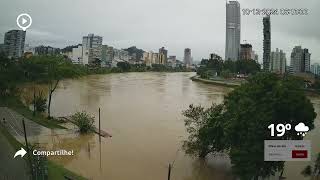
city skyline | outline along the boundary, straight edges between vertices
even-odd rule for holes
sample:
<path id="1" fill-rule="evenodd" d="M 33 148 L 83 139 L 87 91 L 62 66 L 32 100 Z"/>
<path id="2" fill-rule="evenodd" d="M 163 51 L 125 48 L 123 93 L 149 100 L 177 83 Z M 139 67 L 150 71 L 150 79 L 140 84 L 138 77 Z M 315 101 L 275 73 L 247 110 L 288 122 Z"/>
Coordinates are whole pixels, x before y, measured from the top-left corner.
<path id="1" fill-rule="evenodd" d="M 87 14 L 81 12 L 86 8 L 85 1 L 78 1 L 76 5 L 69 2 L 65 2 L 65 7 L 61 7 L 51 3 L 52 8 L 37 8 L 40 6 L 48 6 L 48 3 L 32 1 L 27 2 L 16 0 L 9 4 L 5 3 L 1 8 L 1 16 L 0 41 L 3 41 L 3 37 L 5 32 L 11 29 L 18 29 L 15 23 L 15 18 L 19 13 L 26 12 L 30 14 L 34 21 L 33 25 L 27 31 L 26 43 L 36 46 L 39 45 L 48 45 L 61 48 L 70 45 L 81 43 L 81 38 L 89 33 L 93 33 L 103 37 L 103 43 L 120 49 L 132 46 L 136 46 L 147 51 L 154 51 L 163 46 L 169 51 L 169 55 L 176 55 L 178 59 L 183 59 L 183 50 L 187 47 L 192 48 L 194 60 L 201 60 L 201 58 L 207 58 L 210 53 L 216 53 L 224 57 L 225 39 L 225 1 L 209 1 L 205 0 L 201 3 L 188 1 L 183 4 L 176 2 L 170 2 L 165 6 L 160 6 L 162 3 L 154 1 L 153 3 L 142 0 L 134 2 L 123 0 L 120 2 L 112 1 L 108 2 L 108 6 L 95 7 L 97 11 Z M 317 23 L 312 23 L 308 24 L 309 28 L 300 25 L 306 22 L 314 22 L 320 13 L 316 11 L 316 7 L 320 7 L 320 2 L 313 0 L 306 2 L 292 2 L 288 0 L 279 2 L 275 1 L 263 2 L 256 2 L 252 0 L 246 1 L 239 1 L 241 8 L 281 8 L 285 7 L 300 8 L 309 8 L 309 15 L 305 16 L 272 16 L 272 39 L 276 39 L 272 43 L 271 49 L 279 48 L 284 50 L 285 54 L 290 54 L 293 47 L 300 45 L 309 49 L 311 53 L 311 58 L 312 62 L 320 62 L 320 54 L 317 50 L 319 47 L 320 37 Z M 263 27 L 262 20 L 263 16 L 244 16 L 241 11 L 241 44 L 245 40 L 251 44 L 259 56 L 259 62 L 262 62 L 262 55 Z M 159 15 L 151 9 L 152 5 L 159 3 L 159 11 L 164 12 Z M 65 8 L 69 3 L 74 9 L 73 13 L 69 15 Z M 124 9 L 114 12 L 112 8 L 121 7 L 119 3 L 124 4 Z M 147 8 L 147 13 L 150 6 L 150 15 L 145 16 L 144 9 Z M 16 3 L 19 4 L 18 8 L 11 6 Z M 43 11 L 40 9 L 48 9 L 48 11 Z M 59 9 L 59 11 L 53 9 Z"/>

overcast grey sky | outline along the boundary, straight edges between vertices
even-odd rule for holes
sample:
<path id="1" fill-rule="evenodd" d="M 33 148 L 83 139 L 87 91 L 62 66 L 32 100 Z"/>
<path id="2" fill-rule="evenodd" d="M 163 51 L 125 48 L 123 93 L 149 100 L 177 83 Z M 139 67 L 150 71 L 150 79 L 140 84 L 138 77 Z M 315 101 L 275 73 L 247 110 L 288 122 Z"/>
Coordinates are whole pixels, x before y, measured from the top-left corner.
<path id="1" fill-rule="evenodd" d="M 27 31 L 27 43 L 34 46 L 42 44 L 61 48 L 70 45 L 81 43 L 83 36 L 92 33 L 103 36 L 103 43 L 118 48 L 126 48 L 134 45 L 147 51 L 151 50 L 156 51 L 163 46 L 167 47 L 169 55 L 175 55 L 182 60 L 184 48 L 188 47 L 192 49 L 192 55 L 196 61 L 208 57 L 210 52 L 214 52 L 224 57 L 225 37 L 225 5 L 226 1 L 222 0 L 52 0 L 2 0 L 0 8 L 0 39 L 2 43 L 4 33 L 10 29 L 17 29 L 16 18 L 20 13 L 29 13 L 33 19 L 33 24 Z M 289 62 L 291 50 L 296 45 L 301 45 L 305 48 L 310 48 L 312 62 L 320 62 L 320 0 L 239 0 L 241 8 L 309 8 L 309 16 L 271 16 L 272 50 L 279 48 L 285 50 Z M 263 34 L 262 16 L 241 16 L 241 41 L 245 40 L 253 45 L 253 49 L 258 52 L 260 63 L 262 59 L 262 50 Z"/>

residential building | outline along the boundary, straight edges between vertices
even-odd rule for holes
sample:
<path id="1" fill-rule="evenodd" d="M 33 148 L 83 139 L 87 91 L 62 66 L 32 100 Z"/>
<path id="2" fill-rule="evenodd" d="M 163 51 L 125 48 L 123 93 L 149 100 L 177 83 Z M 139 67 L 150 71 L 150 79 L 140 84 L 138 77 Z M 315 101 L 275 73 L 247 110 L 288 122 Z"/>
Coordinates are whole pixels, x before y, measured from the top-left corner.
<path id="1" fill-rule="evenodd" d="M 109 46 L 107 45 L 102 45 L 101 60 L 101 65 L 104 67 L 110 67 L 112 62 L 111 62 L 109 57 L 108 50 Z"/>
<path id="2" fill-rule="evenodd" d="M 60 54 L 61 50 L 59 48 L 55 48 L 50 46 L 44 46 L 43 45 L 35 47 L 35 55 L 56 55 Z"/>
<path id="3" fill-rule="evenodd" d="M 176 56 L 169 56 L 168 61 L 168 65 L 174 68 L 175 66 L 176 68 Z"/>
<path id="4" fill-rule="evenodd" d="M 112 66 L 112 62 L 114 61 L 114 48 L 112 46 L 108 46 L 106 52 L 106 60 L 107 66 Z"/>
<path id="5" fill-rule="evenodd" d="M 168 51 L 169 50 L 167 50 L 163 47 L 159 49 L 159 58 L 158 56 L 159 60 L 159 64 L 166 64 L 167 63 Z"/>
<path id="6" fill-rule="evenodd" d="M 276 48 L 276 51 L 272 51 L 271 53 L 270 60 L 270 71 L 279 74 L 284 74 L 286 71 L 286 55 L 281 49 L 280 52 L 278 48 Z"/>
<path id="7" fill-rule="evenodd" d="M 153 64 L 160 64 L 159 57 L 159 53 L 152 53 L 151 62 Z"/>
<path id="8" fill-rule="evenodd" d="M 227 1 L 226 6 L 226 34 L 225 55 L 225 60 L 234 60 L 232 61 L 238 60 L 239 56 L 240 46 L 240 42 L 241 24 L 240 3 L 237 1 Z"/>
<path id="9" fill-rule="evenodd" d="M 88 34 L 88 36 L 84 36 L 83 38 L 82 45 L 83 50 L 82 53 L 82 60 L 81 64 L 87 65 L 88 64 L 95 64 L 96 60 L 101 61 L 102 45 L 102 38 L 101 36 L 97 36 L 93 34 Z"/>
<path id="10" fill-rule="evenodd" d="M 315 63 L 311 65 L 311 69 L 310 69 L 312 73 L 319 76 L 320 74 L 320 64 L 319 63 Z"/>
<path id="11" fill-rule="evenodd" d="M 270 65 L 271 47 L 271 27 L 270 16 L 268 16 L 263 18 L 263 38 L 264 36 L 263 43 L 263 68 L 265 71 L 269 71 L 270 69 Z"/>
<path id="12" fill-rule="evenodd" d="M 167 63 L 167 59 L 165 55 L 166 54 L 160 53 L 159 52 L 158 59 L 159 64 L 166 65 Z"/>
<path id="13" fill-rule="evenodd" d="M 124 50 L 116 49 L 114 47 L 113 52 L 113 56 L 112 67 L 116 67 L 117 63 L 120 62 L 129 62 L 129 59 L 130 57 L 128 52 Z"/>
<path id="14" fill-rule="evenodd" d="M 0 53 L 5 53 L 5 45 L 4 44 L 0 44 Z"/>
<path id="15" fill-rule="evenodd" d="M 184 60 L 184 64 L 186 67 L 190 67 L 192 65 L 192 61 L 191 50 L 190 48 L 185 48 L 184 51 L 184 57 L 183 62 Z"/>
<path id="16" fill-rule="evenodd" d="M 25 44 L 24 49 L 24 53 L 28 52 L 29 53 L 35 54 L 35 47 L 28 45 L 30 44 Z"/>
<path id="17" fill-rule="evenodd" d="M 22 57 L 24 53 L 24 49 L 25 41 L 26 31 L 18 30 L 11 30 L 5 33 L 4 42 L 4 51 L 9 58 L 17 58 Z"/>
<path id="18" fill-rule="evenodd" d="M 152 61 L 153 52 L 144 52 L 143 54 L 143 58 L 144 62 L 146 65 L 147 66 L 151 67 L 152 65 L 153 64 L 154 64 Z"/>
<path id="19" fill-rule="evenodd" d="M 248 60 L 252 59 L 252 45 L 250 44 L 240 44 L 240 58 L 238 59 L 243 60 Z"/>
<path id="20" fill-rule="evenodd" d="M 258 63 L 258 53 L 257 55 L 255 51 L 252 51 L 251 58 L 253 60 Z"/>
<path id="21" fill-rule="evenodd" d="M 294 74 L 301 73 L 310 72 L 310 60 L 311 54 L 310 54 L 308 49 L 304 49 L 300 46 L 295 46 L 292 51 L 291 56 L 290 68 L 290 72 Z"/>
<path id="22" fill-rule="evenodd" d="M 77 64 L 81 64 L 82 58 L 82 45 L 78 45 L 77 47 L 73 47 L 72 49 L 72 53 L 71 57 L 72 63 Z"/>

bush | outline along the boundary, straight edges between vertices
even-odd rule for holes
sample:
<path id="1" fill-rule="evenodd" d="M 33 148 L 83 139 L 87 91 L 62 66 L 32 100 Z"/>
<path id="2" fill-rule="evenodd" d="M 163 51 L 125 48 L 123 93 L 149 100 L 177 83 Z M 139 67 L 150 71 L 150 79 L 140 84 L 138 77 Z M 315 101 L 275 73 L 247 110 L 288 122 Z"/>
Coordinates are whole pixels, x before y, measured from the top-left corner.
<path id="1" fill-rule="evenodd" d="M 39 95 L 35 97 L 35 98 L 32 103 L 33 104 L 34 104 L 36 111 L 40 112 L 44 112 L 47 108 L 46 102 L 47 104 L 47 99 L 44 97 L 42 92 L 39 92 Z"/>
<path id="2" fill-rule="evenodd" d="M 94 117 L 90 115 L 83 111 L 82 112 L 78 112 L 71 116 L 72 121 L 78 126 L 80 132 L 83 133 L 87 133 L 94 130 L 95 127 L 94 122 Z"/>

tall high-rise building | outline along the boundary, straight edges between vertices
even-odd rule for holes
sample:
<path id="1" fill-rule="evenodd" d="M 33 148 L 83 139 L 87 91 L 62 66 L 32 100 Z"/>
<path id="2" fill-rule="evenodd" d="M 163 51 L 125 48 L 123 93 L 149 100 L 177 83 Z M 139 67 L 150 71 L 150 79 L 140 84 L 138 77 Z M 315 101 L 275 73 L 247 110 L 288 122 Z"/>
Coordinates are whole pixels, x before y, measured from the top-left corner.
<path id="1" fill-rule="evenodd" d="M 252 52 L 253 54 L 252 49 L 252 45 L 250 44 L 240 44 L 240 55 L 239 59 L 242 60 L 248 60 L 252 59 Z"/>
<path id="2" fill-rule="evenodd" d="M 284 74 L 286 71 L 286 55 L 281 49 L 280 52 L 278 48 L 276 48 L 276 51 L 272 51 L 271 53 L 270 62 L 270 71 L 276 73 L 280 74 Z"/>
<path id="3" fill-rule="evenodd" d="M 96 36 L 93 34 L 88 34 L 88 36 L 84 36 L 83 38 L 82 45 L 83 49 L 82 56 L 82 64 L 92 64 L 97 60 L 101 60 L 102 48 L 102 37 L 100 36 Z"/>
<path id="4" fill-rule="evenodd" d="M 226 33 L 225 56 L 225 60 L 234 60 L 232 61 L 238 60 L 239 56 L 240 46 L 240 42 L 241 22 L 240 6 L 239 2 L 235 1 L 228 1 L 226 5 Z"/>
<path id="5" fill-rule="evenodd" d="M 191 49 L 189 48 L 185 48 L 184 53 L 184 64 L 187 66 L 185 67 L 190 67 L 192 64 Z"/>
<path id="6" fill-rule="evenodd" d="M 265 71 L 269 71 L 270 69 L 270 64 L 271 46 L 271 27 L 270 16 L 268 16 L 263 18 L 263 38 L 264 36 L 263 43 L 263 68 Z"/>
<path id="7" fill-rule="evenodd" d="M 9 58 L 18 58 L 23 56 L 24 50 L 25 41 L 26 31 L 18 30 L 11 30 L 5 33 L 4 42 L 4 51 Z"/>
<path id="8" fill-rule="evenodd" d="M 311 54 L 310 54 L 308 49 L 302 49 L 302 47 L 300 46 L 295 46 L 292 51 L 291 56 L 290 69 L 291 73 L 295 74 L 296 73 L 310 72 L 310 60 Z"/>

